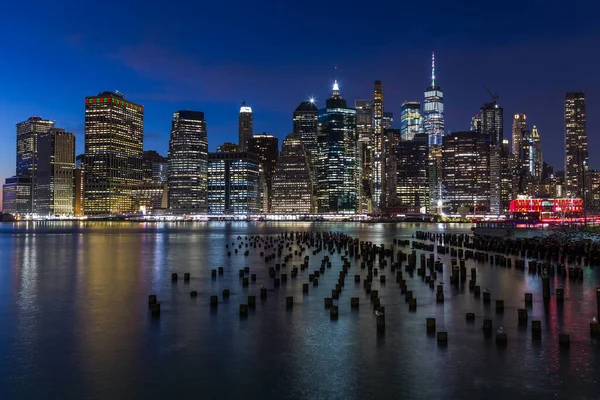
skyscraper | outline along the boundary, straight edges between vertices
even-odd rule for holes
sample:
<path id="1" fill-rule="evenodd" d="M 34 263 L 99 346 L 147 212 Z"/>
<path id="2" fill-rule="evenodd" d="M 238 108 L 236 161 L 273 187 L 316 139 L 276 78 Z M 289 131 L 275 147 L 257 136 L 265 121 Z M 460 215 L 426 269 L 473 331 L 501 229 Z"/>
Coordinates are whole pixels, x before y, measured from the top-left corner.
<path id="1" fill-rule="evenodd" d="M 401 107 L 401 134 L 402 140 L 412 140 L 415 134 L 424 133 L 424 122 L 421 113 L 420 101 L 405 101 Z"/>
<path id="2" fill-rule="evenodd" d="M 537 127 L 534 125 L 531 132 L 531 138 L 532 142 L 531 147 L 531 168 L 530 166 L 531 174 L 538 183 L 542 179 L 543 173 L 543 155 L 542 151 L 541 138 L 538 131 Z"/>
<path id="3" fill-rule="evenodd" d="M 357 145 L 356 122 L 356 110 L 347 107 L 347 102 L 341 97 L 337 81 L 335 80 L 331 97 L 326 101 L 326 108 L 319 110 L 319 120 L 318 143 L 319 148 L 317 182 L 318 187 L 317 198 L 318 212 L 322 213 L 331 212 L 356 212 L 357 206 Z"/>
<path id="4" fill-rule="evenodd" d="M 372 212 L 372 202 L 374 197 L 373 184 L 373 158 L 374 154 L 373 131 L 373 100 L 355 100 L 356 118 L 356 127 L 358 138 L 358 171 L 359 181 L 357 193 L 358 193 L 358 211 L 362 213 L 368 213 Z"/>
<path id="5" fill-rule="evenodd" d="M 20 198 L 16 201 L 20 209 L 19 213 L 31 213 L 36 211 L 36 174 L 38 158 L 38 152 L 37 143 L 40 134 L 45 133 L 54 127 L 54 121 L 45 120 L 40 117 L 31 117 L 27 120 L 16 124 L 17 131 L 16 175 L 20 189 L 16 196 L 28 196 L 28 198 Z M 29 190 L 22 190 L 27 185 L 31 186 Z"/>
<path id="6" fill-rule="evenodd" d="M 444 136 L 442 141 L 443 163 L 443 179 L 448 195 L 448 204 L 452 211 L 461 214 L 471 213 L 480 214 L 490 210 L 490 171 L 489 167 L 490 149 L 490 136 L 471 131 L 454 133 Z"/>
<path id="7" fill-rule="evenodd" d="M 208 146 L 206 124 L 203 112 L 184 110 L 174 113 L 169 146 L 168 161 L 169 165 L 168 172 L 168 206 L 172 213 L 184 214 L 207 213 L 207 202 Z"/>
<path id="8" fill-rule="evenodd" d="M 429 200 L 430 190 L 428 180 L 428 135 L 422 133 L 414 135 L 413 140 L 399 142 L 397 148 L 397 185 L 396 189 L 397 201 L 398 206 L 402 211 L 414 213 L 424 212 L 429 206 Z"/>
<path id="9" fill-rule="evenodd" d="M 424 93 L 423 115 L 424 119 L 424 129 L 429 138 L 429 145 L 432 146 L 441 145 L 445 127 L 444 116 L 443 92 L 440 86 L 435 83 L 435 56 L 432 52 L 432 63 L 431 86 L 427 87 Z"/>
<path id="10" fill-rule="evenodd" d="M 565 149 L 566 153 L 565 162 L 565 188 L 567 197 L 583 197 L 585 181 L 585 172 L 587 168 L 588 156 L 588 150 L 586 128 L 586 105 L 584 92 L 571 92 L 566 94 L 565 107 Z"/>
<path id="11" fill-rule="evenodd" d="M 139 105 L 125 100 L 121 93 L 103 92 L 97 96 L 85 97 L 85 123 L 84 194 L 85 198 L 84 207 L 86 215 L 101 215 L 120 214 L 136 212 L 133 192 L 143 177 L 143 163 L 142 159 L 143 141 L 144 108 Z"/>
<path id="12" fill-rule="evenodd" d="M 208 154 L 208 214 L 250 214 L 259 213 L 259 182 L 260 160 L 256 154 L 244 152 L 219 152 Z"/>
<path id="13" fill-rule="evenodd" d="M 493 214 L 499 214 L 503 211 L 502 192 L 502 178 L 505 171 L 502 170 L 503 163 L 502 158 L 503 153 L 502 149 L 504 137 L 503 134 L 503 109 L 497 103 L 495 98 L 493 103 L 484 103 L 481 109 L 481 115 L 482 119 L 481 126 L 481 133 L 489 138 L 489 190 L 490 196 L 489 211 Z"/>
<path id="14" fill-rule="evenodd" d="M 312 171 L 308 164 L 309 157 L 304 147 L 298 134 L 295 133 L 287 136 L 283 142 L 282 149 L 276 167 L 272 187 L 272 205 L 271 212 L 279 214 L 308 214 L 314 212 L 313 180 Z"/>
<path id="15" fill-rule="evenodd" d="M 393 120 L 394 122 L 393 112 L 385 112 L 384 110 L 383 117 L 383 126 L 384 130 L 387 129 L 393 129 Z"/>
<path id="16" fill-rule="evenodd" d="M 273 177 L 277 163 L 279 154 L 278 147 L 278 138 L 268 134 L 267 133 L 253 135 L 248 142 L 248 152 L 258 155 L 260 160 L 261 165 L 264 172 L 265 190 L 261 191 L 261 211 L 265 213 L 270 213 L 271 203 L 272 187 Z"/>
<path id="17" fill-rule="evenodd" d="M 385 207 L 385 178 L 384 141 L 384 107 L 383 86 L 381 81 L 374 81 L 373 108 L 373 148 L 374 154 L 373 161 L 373 186 L 374 190 L 372 202 L 372 206 L 377 210 L 382 211 Z"/>
<path id="18" fill-rule="evenodd" d="M 37 164 L 35 182 L 36 180 L 36 214 L 43 216 L 74 216 L 74 179 L 75 157 L 75 135 L 62 129 L 52 128 L 48 132 L 40 134 L 37 141 Z"/>
<path id="19" fill-rule="evenodd" d="M 515 114 L 513 119 L 512 132 L 512 154 L 518 158 L 521 151 L 521 142 L 523 135 L 523 131 L 527 129 L 527 119 L 526 114 Z"/>
<path id="20" fill-rule="evenodd" d="M 168 178 L 168 161 L 166 157 L 164 157 L 154 150 L 148 150 L 143 152 L 144 177 L 144 181 L 167 182 Z"/>
<path id="21" fill-rule="evenodd" d="M 313 99 L 302 102 L 296 109 L 293 114 L 293 133 L 298 134 L 302 142 L 304 148 L 311 160 L 311 164 L 315 163 L 317 156 L 317 143 L 318 121 L 318 110 Z"/>
<path id="22" fill-rule="evenodd" d="M 252 136 L 253 132 L 253 119 L 252 108 L 246 105 L 245 100 L 240 108 L 238 126 L 238 138 L 240 151 L 244 152 L 247 151 L 248 142 Z"/>

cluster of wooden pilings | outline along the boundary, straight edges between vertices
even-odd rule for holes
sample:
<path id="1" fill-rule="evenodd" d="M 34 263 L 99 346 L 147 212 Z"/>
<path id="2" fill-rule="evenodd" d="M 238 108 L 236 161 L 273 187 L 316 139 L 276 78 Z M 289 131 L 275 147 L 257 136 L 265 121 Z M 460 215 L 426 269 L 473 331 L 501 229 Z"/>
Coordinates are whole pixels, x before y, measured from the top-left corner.
<path id="1" fill-rule="evenodd" d="M 259 252 L 265 266 L 244 267 L 238 271 L 240 286 L 244 288 L 256 287 L 257 276 L 267 279 L 267 285 L 276 290 L 286 285 L 289 279 L 307 279 L 302 284 L 302 295 L 309 295 L 310 287 L 318 287 L 322 276 L 333 273 L 333 259 L 337 252 L 341 262 L 336 281 L 331 290 L 331 296 L 324 297 L 324 307 L 329 310 L 330 320 L 339 319 L 339 307 L 346 302 L 343 295 L 347 277 L 354 269 L 354 285 L 361 285 L 373 311 L 378 331 L 385 331 L 385 308 L 381 301 L 379 291 L 388 289 L 387 270 L 393 276 L 410 312 L 417 312 L 417 300 L 409 285 L 420 282 L 435 291 L 436 303 L 445 303 L 444 283 L 439 281 L 447 267 L 450 285 L 460 286 L 468 284 L 469 292 L 476 298 L 482 298 L 483 305 L 492 303 L 491 293 L 477 285 L 477 268 L 466 269 L 466 260 L 509 268 L 527 269 L 529 273 L 542 275 L 542 298 L 546 303 L 551 299 L 549 277 L 557 273 L 580 281 L 583 276 L 581 267 L 566 267 L 561 262 L 565 256 L 567 263 L 571 253 L 559 251 L 556 266 L 553 262 L 555 250 L 542 250 L 534 239 L 521 240 L 473 237 L 465 234 L 435 234 L 427 232 L 416 232 L 414 241 L 394 239 L 390 246 L 360 240 L 340 232 L 305 232 L 286 232 L 273 236 L 238 236 L 236 241 L 225 245 L 228 256 L 243 253 L 246 257 L 253 251 Z M 437 331 L 435 318 L 425 318 L 426 332 L 436 334 L 438 344 L 445 345 L 448 341 L 448 331 Z M 517 309 L 517 317 L 520 324 L 527 324 L 529 320 L 528 309 L 532 305 L 534 293 L 526 293 L 524 299 L 525 308 Z M 239 305 L 240 318 L 246 318 L 250 309 L 256 308 L 257 293 L 247 295 L 247 300 Z M 156 294 L 149 295 L 149 307 L 152 317 L 160 317 L 161 310 Z M 539 339 L 542 333 L 540 320 L 531 320 L 532 339 Z M 580 261 L 595 259 L 596 247 L 588 244 Z M 481 324 L 484 336 L 494 335 L 491 319 L 484 319 Z M 508 342 L 508 333 L 500 329 L 495 334 L 497 344 L 503 346 Z M 567 333 L 561 332 L 558 339 L 561 346 L 568 346 L 571 338 Z M 360 305 L 360 297 L 350 297 L 348 307 L 356 311 Z M 209 306 L 216 311 L 219 304 L 219 296 L 214 294 L 209 297 Z M 600 325 L 597 321 L 589 323 L 591 335 L 600 335 Z M 494 299 L 496 313 L 504 313 L 504 299 Z M 559 304 L 564 303 L 564 289 L 556 288 L 555 301 Z M 268 289 L 263 284 L 258 291 L 261 301 L 267 301 Z M 223 266 L 211 270 L 212 280 L 224 275 Z M 292 310 L 294 306 L 294 296 L 286 296 L 285 309 Z M 467 323 L 475 323 L 475 312 L 467 312 L 465 318 Z M 524 257 L 536 254 L 539 259 L 526 261 L 511 256 Z M 598 320 L 600 320 L 600 287 L 597 291 Z M 221 299 L 229 299 L 230 289 L 223 289 Z M 179 275 L 175 272 L 170 275 L 174 285 L 178 283 Z M 190 283 L 190 273 L 183 273 L 183 283 Z M 380 289 L 376 290 L 371 286 L 377 279 Z M 189 297 L 196 298 L 198 293 L 192 290 Z M 579 256 L 573 255 L 573 259 L 576 263 Z"/>

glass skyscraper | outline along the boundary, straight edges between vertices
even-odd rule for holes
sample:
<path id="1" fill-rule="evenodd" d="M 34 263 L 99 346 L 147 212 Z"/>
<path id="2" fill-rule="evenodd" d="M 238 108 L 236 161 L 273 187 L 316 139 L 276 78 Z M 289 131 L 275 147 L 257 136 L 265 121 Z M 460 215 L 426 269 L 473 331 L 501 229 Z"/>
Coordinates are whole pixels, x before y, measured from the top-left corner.
<path id="1" fill-rule="evenodd" d="M 238 143 L 240 151 L 247 151 L 248 143 L 253 134 L 253 117 L 252 108 L 246 105 L 246 102 L 242 102 L 239 113 L 238 128 L 238 137 L 239 143 Z"/>
<path id="2" fill-rule="evenodd" d="M 356 118 L 356 127 L 358 138 L 358 169 L 359 183 L 357 192 L 359 197 L 358 211 L 362 213 L 369 213 L 372 211 L 373 189 L 373 100 L 355 100 Z"/>
<path id="3" fill-rule="evenodd" d="M 412 140 L 415 134 L 424 133 L 424 121 L 421 112 L 421 106 L 419 101 L 405 101 L 401 107 L 401 113 L 400 122 L 401 126 L 400 131 L 402 140 Z"/>
<path id="4" fill-rule="evenodd" d="M 588 156 L 588 148 L 586 128 L 586 104 L 585 93 L 582 92 L 566 93 L 565 106 L 565 188 L 567 197 L 583 197 L 585 181 L 585 172 L 587 168 Z"/>
<path id="5" fill-rule="evenodd" d="M 445 127 L 444 116 L 444 111 L 443 92 L 440 86 L 435 83 L 435 56 L 432 52 L 432 65 L 431 86 L 427 87 L 424 93 L 424 97 L 423 112 L 425 133 L 427 133 L 429 140 L 429 146 L 436 146 L 441 145 Z"/>
<path id="6" fill-rule="evenodd" d="M 347 107 L 347 102 L 341 97 L 337 80 L 333 86 L 332 96 L 326 101 L 326 108 L 319 110 L 318 150 L 317 197 L 318 212 L 323 213 L 347 212 L 354 213 L 357 209 L 357 182 L 358 182 L 356 117 L 356 110 Z"/>
<path id="7" fill-rule="evenodd" d="M 317 157 L 317 143 L 318 121 L 318 110 L 313 100 L 302 102 L 296 109 L 293 114 L 293 133 L 299 135 L 305 150 L 308 154 L 311 160 L 311 164 L 313 164 Z"/>
<path id="8" fill-rule="evenodd" d="M 206 124 L 203 112 L 183 110 L 175 113 L 173 117 L 168 157 L 168 207 L 172 213 L 183 214 L 207 213 L 207 180 L 208 146 Z"/>

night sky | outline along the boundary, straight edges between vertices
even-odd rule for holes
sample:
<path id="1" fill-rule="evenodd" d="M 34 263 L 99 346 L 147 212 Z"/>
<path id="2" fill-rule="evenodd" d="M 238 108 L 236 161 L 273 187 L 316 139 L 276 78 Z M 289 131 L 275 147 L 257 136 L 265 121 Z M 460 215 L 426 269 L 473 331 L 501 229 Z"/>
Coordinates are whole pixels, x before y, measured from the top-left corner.
<path id="1" fill-rule="evenodd" d="M 445 94 L 446 131 L 468 130 L 471 118 L 489 98 L 485 86 L 498 93 L 505 112 L 505 138 L 510 138 L 512 113 L 524 112 L 540 131 L 545 160 L 561 171 L 564 160 L 563 104 L 565 92 L 586 90 L 590 161 L 592 168 L 600 168 L 600 157 L 593 152 L 600 144 L 599 94 L 600 26 L 596 20 L 600 7 L 595 1 L 510 1 L 499 2 L 430 0 L 426 2 L 340 1 L 303 2 L 199 1 L 186 3 L 134 1 L 72 2 L 4 1 L 0 15 L 0 39 L 2 54 L 0 65 L 0 132 L 4 149 L 0 161 L 0 179 L 14 174 L 16 123 L 34 115 L 55 120 L 57 125 L 77 134 L 77 153 L 84 151 L 84 97 L 108 90 L 120 90 L 127 99 L 145 106 L 145 149 L 155 149 L 166 156 L 172 112 L 181 109 L 205 111 L 211 151 L 224 141 L 237 141 L 237 116 L 241 100 L 246 100 L 254 111 L 254 133 L 267 132 L 282 138 L 292 130 L 292 112 L 300 102 L 314 95 L 320 108 L 330 94 L 333 78 L 339 79 L 342 96 L 350 101 L 372 97 L 372 81 L 380 79 L 385 87 L 385 110 L 394 112 L 398 126 L 400 106 L 404 100 L 422 100 L 425 87 L 429 84 L 431 51 L 436 51 L 436 77 Z"/>

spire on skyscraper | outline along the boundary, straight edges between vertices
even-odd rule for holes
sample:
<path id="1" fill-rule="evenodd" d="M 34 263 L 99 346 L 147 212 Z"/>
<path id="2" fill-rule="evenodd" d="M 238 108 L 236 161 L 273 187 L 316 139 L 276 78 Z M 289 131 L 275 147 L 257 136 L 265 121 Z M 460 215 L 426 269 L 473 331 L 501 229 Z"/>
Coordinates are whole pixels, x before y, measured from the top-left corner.
<path id="1" fill-rule="evenodd" d="M 340 97 L 340 93 L 339 86 L 337 80 L 334 80 L 333 88 L 332 93 L 332 98 L 336 98 Z"/>
<path id="2" fill-rule="evenodd" d="M 432 52 L 432 85 L 430 86 L 434 87 L 435 85 L 435 54 L 436 53 Z"/>

